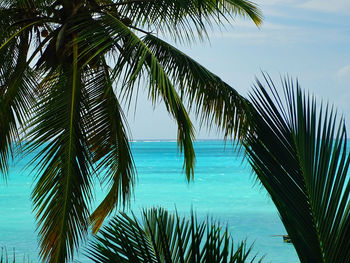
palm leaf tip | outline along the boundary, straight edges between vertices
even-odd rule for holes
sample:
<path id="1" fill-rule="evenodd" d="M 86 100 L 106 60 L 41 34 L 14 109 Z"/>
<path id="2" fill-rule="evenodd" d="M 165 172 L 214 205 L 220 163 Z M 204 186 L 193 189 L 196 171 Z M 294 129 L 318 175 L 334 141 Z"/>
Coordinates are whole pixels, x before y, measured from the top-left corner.
<path id="1" fill-rule="evenodd" d="M 258 5 L 251 1 L 247 1 L 243 0 L 244 1 L 238 0 L 225 0 L 237 9 L 237 13 L 243 16 L 247 16 L 254 22 L 257 27 L 261 26 L 263 21 L 263 16 L 261 10 Z"/>

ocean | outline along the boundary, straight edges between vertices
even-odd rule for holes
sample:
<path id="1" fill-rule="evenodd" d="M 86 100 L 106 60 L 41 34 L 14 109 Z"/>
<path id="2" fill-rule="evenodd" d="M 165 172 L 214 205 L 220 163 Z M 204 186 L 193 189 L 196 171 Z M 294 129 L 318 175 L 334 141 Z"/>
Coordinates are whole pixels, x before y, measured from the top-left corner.
<path id="1" fill-rule="evenodd" d="M 243 157 L 243 151 L 239 151 L 228 142 L 207 140 L 195 142 L 196 162 L 194 181 L 188 184 L 182 168 L 183 158 L 177 150 L 177 143 L 173 141 L 140 141 L 132 142 L 132 150 L 137 170 L 137 180 L 130 208 L 136 215 L 140 213 L 141 209 L 160 206 L 172 211 L 177 210 L 180 215 L 189 216 L 192 209 L 197 214 L 199 219 L 213 218 L 228 228 L 235 242 L 245 240 L 249 243 L 254 243 L 254 252 L 261 256 L 265 256 L 263 262 L 286 263 L 299 262 L 293 246 L 283 242 L 281 237 L 272 237 L 278 235 L 287 234 L 279 218 L 277 211 L 265 190 L 258 183 L 248 164 Z M 24 256 L 34 262 L 38 262 L 38 247 L 36 225 L 30 196 L 33 186 L 33 174 L 30 173 L 32 167 L 26 167 L 27 162 L 32 159 L 35 153 L 25 157 L 19 156 L 15 158 L 10 167 L 7 183 L 0 176 L 0 247 L 6 247 L 9 253 L 16 252 L 16 258 L 21 262 Z M 97 202 L 103 198 L 104 190 L 97 182 L 95 188 Z M 81 262 L 90 262 L 83 254 L 84 250 L 83 246 L 75 260 Z"/>

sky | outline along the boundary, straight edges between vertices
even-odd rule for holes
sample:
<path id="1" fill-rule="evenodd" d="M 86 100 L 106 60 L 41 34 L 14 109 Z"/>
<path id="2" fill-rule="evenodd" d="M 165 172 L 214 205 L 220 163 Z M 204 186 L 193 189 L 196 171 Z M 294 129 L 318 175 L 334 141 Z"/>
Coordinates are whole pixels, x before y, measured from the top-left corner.
<path id="1" fill-rule="evenodd" d="M 248 19 L 238 18 L 229 26 L 220 31 L 215 29 L 209 32 L 210 41 L 200 42 L 190 45 L 175 45 L 180 49 L 217 75 L 243 95 L 247 96 L 251 90 L 256 78 L 262 79 L 261 71 L 268 73 L 276 83 L 280 84 L 280 78 L 287 75 L 298 80 L 303 89 L 315 95 L 319 101 L 327 102 L 333 105 L 338 109 L 339 115 L 343 115 L 350 124 L 350 0 L 335 0 L 331 1 L 323 0 L 258 0 L 254 2 L 261 8 L 264 17 L 262 26 L 258 28 Z M 138 140 L 176 139 L 177 133 L 176 123 L 166 111 L 164 106 L 160 103 L 153 107 L 146 94 L 141 92 L 138 98 L 136 109 L 132 107 L 127 113 L 127 118 L 131 133 L 131 139 Z M 197 139 L 220 139 L 224 136 L 215 129 L 209 130 L 205 128 L 200 129 L 200 124 L 191 113 L 192 120 L 195 126 Z"/>

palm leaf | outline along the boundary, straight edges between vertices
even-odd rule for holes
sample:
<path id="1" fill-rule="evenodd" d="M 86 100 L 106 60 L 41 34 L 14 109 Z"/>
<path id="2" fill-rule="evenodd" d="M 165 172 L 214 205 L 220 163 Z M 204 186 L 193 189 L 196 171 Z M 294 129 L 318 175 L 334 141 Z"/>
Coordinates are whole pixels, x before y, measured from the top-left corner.
<path id="1" fill-rule="evenodd" d="M 197 62 L 171 45 L 148 33 L 143 40 L 161 64 L 164 69 L 179 89 L 183 99 L 189 102 L 189 107 L 195 109 L 196 116 L 201 116 L 201 123 L 206 123 L 209 127 L 213 123 L 225 130 L 227 135 L 238 135 L 244 132 L 239 130 L 242 128 L 245 122 L 245 114 L 244 109 L 245 99 L 241 96 L 236 91 L 214 74 L 202 66 Z"/>
<path id="2" fill-rule="evenodd" d="M 278 210 L 282 221 L 294 245 L 301 262 L 350 262 L 350 246 L 347 238 L 350 232 L 350 204 L 349 200 L 350 184 L 348 172 L 350 158 L 347 149 L 346 129 L 342 119 L 337 125 L 335 111 L 327 106 L 318 106 L 314 98 L 303 94 L 298 84 L 287 79 L 283 82 L 284 100 L 279 96 L 273 83 L 269 78 L 265 76 L 269 91 L 259 81 L 251 97 L 252 128 L 243 141 L 249 160 L 257 176 L 270 195 Z"/>
<path id="3" fill-rule="evenodd" d="M 104 178 L 101 178 L 102 181 L 110 183 L 109 190 L 106 197 L 91 215 L 90 219 L 94 226 L 93 232 L 97 232 L 106 216 L 110 214 L 119 204 L 125 205 L 126 201 L 130 198 L 132 187 L 134 183 L 134 165 L 128 139 L 127 131 L 125 127 L 125 117 L 113 90 L 108 68 L 105 64 L 95 71 L 85 80 L 87 93 L 90 95 L 90 110 L 91 118 L 86 122 L 90 124 L 89 133 L 89 143 L 91 151 L 94 155 L 93 160 L 97 165 L 97 172 L 105 173 Z"/>
<path id="4" fill-rule="evenodd" d="M 110 223 L 100 231 L 99 235 L 95 237 L 87 253 L 88 257 L 95 262 L 146 262 L 150 263 L 171 262 L 184 262 L 188 263 L 195 262 L 248 262 L 248 255 L 252 258 L 251 251 L 251 246 L 247 247 L 246 243 L 242 242 L 235 247 L 229 234 L 215 223 L 203 222 L 199 222 L 194 214 L 191 215 L 191 219 L 180 218 L 177 214 L 171 214 L 162 209 L 153 209 L 143 211 L 142 216 L 142 223 L 140 223 L 134 215 L 130 218 L 126 213 L 121 213 L 112 219 Z M 253 262 L 256 257 L 254 257 L 249 262 Z"/>
<path id="5" fill-rule="evenodd" d="M 12 152 L 13 144 L 20 141 L 20 137 L 18 133 L 18 125 L 23 126 L 24 123 L 30 115 L 30 108 L 34 105 L 35 101 L 33 93 L 36 83 L 33 71 L 29 67 L 26 58 L 29 48 L 29 37 L 28 33 L 22 33 L 16 41 L 12 41 L 9 45 L 0 49 L 0 60 L 4 62 L 0 66 L 0 143 L 0 172 L 6 175 L 8 158 Z"/>
<path id="6" fill-rule="evenodd" d="M 125 94 L 132 94 L 135 87 L 135 82 L 142 77 L 146 77 L 149 84 L 149 95 L 154 104 L 160 97 L 163 101 L 168 111 L 174 118 L 178 125 L 178 142 L 180 150 L 184 152 L 184 166 L 188 180 L 193 174 L 194 161 L 195 157 L 192 141 L 194 136 L 192 124 L 184 106 L 176 90 L 168 76 L 157 59 L 151 51 L 140 38 L 120 21 L 112 15 L 109 14 L 103 18 L 105 29 L 112 31 L 116 37 L 115 42 L 120 40 L 124 41 L 124 49 L 120 54 L 121 58 L 117 61 L 113 75 L 113 79 L 123 75 L 123 87 Z M 148 75 L 143 75 L 146 71 Z"/>
<path id="7" fill-rule="evenodd" d="M 2 1 L 0 7 L 0 95 L 0 172 L 5 176 L 8 164 L 8 159 L 13 153 L 13 145 L 21 142 L 20 130 L 23 130 L 25 124 L 32 114 L 31 110 L 34 106 L 36 102 L 35 91 L 38 84 L 38 73 L 31 68 L 30 64 L 34 57 L 28 60 L 27 57 L 30 53 L 30 46 L 33 35 L 32 31 L 35 25 L 45 21 L 36 15 L 30 18 L 24 18 L 23 15 L 24 10 L 32 10 L 40 6 L 39 3 L 43 5 L 42 1 L 25 0 L 21 1 Z"/>
<path id="8" fill-rule="evenodd" d="M 229 21 L 236 15 L 247 16 L 257 25 L 261 24 L 262 15 L 260 11 L 252 2 L 243 0 L 199 0 L 201 1 L 193 0 L 184 1 L 178 0 L 161 0 L 157 1 L 121 1 L 121 3 L 109 4 L 108 7 L 115 7 L 116 12 L 120 15 L 121 18 L 126 18 L 130 19 L 134 26 L 144 28 L 149 31 L 157 33 L 165 33 L 170 35 L 173 39 L 182 41 L 185 40 L 190 42 L 198 36 L 201 38 L 207 37 L 207 27 L 214 25 L 223 25 L 223 22 Z"/>
<path id="9" fill-rule="evenodd" d="M 91 167 L 91 154 L 89 150 L 83 124 L 86 109 L 84 103 L 84 99 L 79 71 L 75 63 L 72 67 L 68 65 L 64 68 L 51 73 L 51 78 L 47 77 L 46 81 L 49 88 L 47 94 L 38 106 L 36 117 L 32 121 L 33 129 L 29 134 L 31 140 L 27 150 L 32 151 L 45 145 L 33 162 L 38 162 L 37 167 L 38 179 L 32 195 L 35 209 L 37 213 L 39 232 L 41 243 L 41 257 L 49 262 L 64 262 L 71 258 L 75 249 L 87 233 L 89 212 L 88 205 L 91 198 L 91 181 L 90 177 Z M 67 90 L 67 86 L 72 88 Z"/>

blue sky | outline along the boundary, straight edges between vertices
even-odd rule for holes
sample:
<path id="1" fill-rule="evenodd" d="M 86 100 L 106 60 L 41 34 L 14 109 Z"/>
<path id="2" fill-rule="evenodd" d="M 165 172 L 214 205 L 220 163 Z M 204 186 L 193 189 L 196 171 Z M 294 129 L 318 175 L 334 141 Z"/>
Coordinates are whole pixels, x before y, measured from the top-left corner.
<path id="1" fill-rule="evenodd" d="M 210 42 L 198 42 L 189 46 L 176 45 L 182 50 L 219 76 L 243 95 L 247 95 L 255 81 L 255 77 L 261 78 L 261 71 L 269 73 L 275 81 L 279 83 L 280 76 L 288 75 L 298 79 L 303 89 L 312 93 L 320 100 L 334 104 L 341 114 L 343 114 L 350 124 L 350 0 L 312 0 L 308 1 L 298 0 L 264 0 L 255 2 L 260 6 L 264 16 L 264 22 L 260 28 L 256 28 L 252 21 L 237 18 L 235 22 L 221 31 L 209 31 Z M 161 103 L 154 109 L 146 98 L 146 94 L 139 95 L 137 108 L 129 111 L 127 116 L 133 139 L 176 139 L 176 125 Z M 192 115 L 196 129 L 197 139 L 222 138 L 222 134 L 214 130 L 199 129 L 199 124 Z"/>

